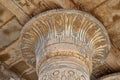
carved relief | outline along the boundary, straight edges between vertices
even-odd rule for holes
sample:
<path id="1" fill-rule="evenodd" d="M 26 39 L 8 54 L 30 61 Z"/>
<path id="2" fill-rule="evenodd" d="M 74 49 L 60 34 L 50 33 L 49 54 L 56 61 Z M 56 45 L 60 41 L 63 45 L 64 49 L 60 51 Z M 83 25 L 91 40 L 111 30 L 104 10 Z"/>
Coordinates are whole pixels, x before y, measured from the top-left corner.
<path id="1" fill-rule="evenodd" d="M 61 7 L 55 3 L 53 2 L 55 1 L 43 0 L 12 0 L 20 7 L 28 14 L 30 14 L 34 15 L 39 13 L 43 11 L 50 10 L 48 9 L 52 9 L 55 8 L 53 9 L 58 8 Z"/>
<path id="2" fill-rule="evenodd" d="M 107 29 L 113 45 L 115 46 L 116 50 L 113 52 L 110 51 L 111 54 L 114 54 L 111 56 L 116 56 L 114 58 L 109 55 L 110 56 L 109 59 L 106 60 L 110 61 L 104 64 L 104 61 L 101 61 L 101 59 L 97 59 L 97 55 L 94 62 L 97 61 L 93 66 L 95 68 L 93 71 L 93 76 L 98 77 L 102 75 L 107 75 L 105 74 L 111 73 L 115 71 L 119 71 L 120 62 L 119 57 L 120 57 L 119 54 L 120 45 L 119 47 L 120 42 L 119 35 L 120 28 L 119 27 L 119 10 L 120 0 L 81 0 L 70 0 L 71 1 L 72 1 L 77 8 L 78 9 L 85 11 L 88 11 L 93 9 L 93 10 L 97 13 L 92 15 L 95 16 L 97 15 L 97 18 L 102 21 L 105 25 L 114 24 L 110 26 L 105 26 Z M 55 4 L 55 2 L 56 0 L 0 0 L 0 22 L 1 28 L 0 32 L 1 36 L 0 40 L 1 44 L 0 46 L 4 45 L 2 44 L 7 44 L 6 41 L 10 41 L 17 37 L 12 36 L 14 35 L 18 35 L 15 33 L 19 31 L 15 31 L 10 32 L 8 31 L 14 29 L 14 25 L 12 29 L 9 23 L 8 26 L 10 27 L 3 26 L 10 22 L 11 23 L 15 24 L 16 22 L 10 20 L 16 16 L 18 21 L 23 22 L 24 25 L 27 20 L 29 20 L 24 16 L 21 11 L 23 11 L 24 14 L 34 14 L 39 13 L 42 11 L 46 11 L 49 9 L 60 8 L 59 4 Z M 7 65 L 8 63 L 9 67 L 14 65 L 21 60 L 23 60 L 21 54 L 20 50 L 16 50 L 16 46 L 13 45 L 13 44 L 16 40 L 7 46 L 3 47 L 1 47 L 0 58 L 0 60 L 4 60 Z M 28 62 L 29 62 L 35 66 L 35 55 L 30 53 L 34 47 L 32 46 L 30 50 L 28 49 L 26 49 L 26 50 L 28 54 L 24 55 L 25 57 L 28 56 Z M 86 47 L 80 46 L 79 47 L 77 50 L 78 51 L 85 57 L 86 55 L 90 53 L 88 48 L 84 49 L 82 49 Z M 54 21 L 56 25 L 61 26 L 63 25 L 62 21 L 59 19 L 60 17 L 56 15 L 57 16 L 53 17 L 57 19 L 52 21 Z M 65 7 L 65 6 L 69 7 L 69 0 L 59 0 L 60 2 L 58 3 L 65 3 L 64 4 L 63 7 Z M 83 19 L 81 18 L 76 18 L 74 24 L 80 24 L 80 21 Z M 79 25 L 76 25 L 74 26 L 75 30 L 73 31 L 77 32 L 79 29 Z M 7 37 L 10 39 L 4 38 L 8 36 L 6 36 L 2 35 L 4 31 L 5 35 L 6 34 L 12 33 L 13 34 Z M 61 28 L 60 30 L 59 27 L 57 31 L 60 32 L 64 29 Z M 8 8 L 14 15 L 11 14 L 7 9 Z M 26 72 L 24 75 L 30 76 Z M 29 35 L 25 35 L 27 36 L 26 38 L 30 37 Z M 34 40 L 29 43 L 29 44 L 34 45 L 32 44 L 31 44 Z M 5 55 L 9 54 L 9 56 L 8 57 Z M 2 7 L 2 5 L 6 7 L 7 8 Z M 107 67 L 106 64 L 109 63 L 109 64 Z M 5 30 L 1 30 L 4 28 L 5 27 Z M 24 19 L 27 19 L 25 22 L 24 20 Z M 71 50 L 72 50 L 72 48 L 68 49 Z M 11 2 L 13 3 L 15 4 L 11 4 Z M 1 3 L 4 2 L 5 4 Z M 42 48 L 40 51 L 41 54 L 41 52 Z M 30 78 L 33 80 L 35 79 Z M 66 1 L 68 2 L 64 2 L 66 3 L 63 2 Z M 92 31 L 93 30 L 89 31 L 92 32 Z M 32 37 L 34 36 L 35 35 L 31 36 Z M 119 53 L 118 54 L 118 55 L 115 54 Z M 112 69 L 109 68 L 112 67 Z M 5 59 L 2 58 L 4 57 Z M 101 66 L 98 65 L 100 64 Z M 91 79 L 94 80 L 96 79 Z M 55 47 L 54 49 L 56 49 Z M 76 50 L 75 48 L 74 50 Z M 49 53 L 48 55 L 50 55 Z M 38 55 L 40 56 L 42 55 Z M 6 6 L 7 5 L 9 6 Z M 39 24 L 39 21 L 38 22 Z M 113 23 L 114 22 L 116 23 Z M 12 38 L 13 37 L 15 38 Z M 48 46 L 47 47 L 48 49 Z M 33 52 L 34 54 L 34 51 Z M 43 52 L 44 54 L 44 51 Z M 86 53 L 87 52 L 89 53 Z M 97 67 L 99 68 L 96 68 Z"/>
<path id="3" fill-rule="evenodd" d="M 90 15 L 80 11 L 74 10 L 55 10 L 47 12 L 46 12 L 39 15 L 26 24 L 22 32 L 21 41 L 21 48 L 23 56 L 27 61 L 29 63 L 35 67 L 35 63 L 36 63 L 36 67 L 40 80 L 42 78 L 46 80 L 50 79 L 53 80 L 58 78 L 53 78 L 56 76 L 50 77 L 51 76 L 52 76 L 50 71 L 48 71 L 53 69 L 49 67 L 53 66 L 53 68 L 57 68 L 60 69 L 60 66 L 66 66 L 68 65 L 60 65 L 64 62 L 64 63 L 68 64 L 65 59 L 63 62 L 59 63 L 55 62 L 56 66 L 52 65 L 50 66 L 49 63 L 53 63 L 53 61 L 49 62 L 51 58 L 55 58 L 56 56 L 60 56 L 61 59 L 63 59 L 62 56 L 73 57 L 80 60 L 81 63 L 79 63 L 80 65 L 84 64 L 84 66 L 80 67 L 81 69 L 85 67 L 85 70 L 83 71 L 79 71 L 82 73 L 87 72 L 87 76 L 88 77 L 80 76 L 82 75 L 77 75 L 77 77 L 69 77 L 64 73 L 60 74 L 60 77 L 57 79 L 65 80 L 69 80 L 69 79 L 73 80 L 80 79 L 84 80 L 89 80 L 89 75 L 88 73 L 91 73 L 92 69 L 92 62 L 95 67 L 97 63 L 98 65 L 98 61 L 100 62 L 104 61 L 103 60 L 106 56 L 109 49 L 109 39 L 103 26 L 103 25 Z M 70 67 L 73 67 L 73 66 L 77 67 L 77 65 L 73 64 L 72 63 L 71 59 L 70 61 L 68 61 L 72 65 L 69 64 Z M 53 74 L 57 74 L 60 72 L 56 72 Z M 45 72 L 45 75 L 42 74 L 42 72 Z M 69 72 L 72 74 L 75 72 Z M 43 67 L 43 64 L 47 64 L 45 65 Z M 43 76 L 45 76 L 46 75 L 45 79 Z M 48 74 L 46 73 L 50 73 L 50 75 Z M 58 62 L 60 62 L 59 59 Z M 67 67 L 67 68 L 68 69 L 69 67 Z"/>
<path id="4" fill-rule="evenodd" d="M 20 7 L 28 14 L 32 13 L 35 8 L 36 8 L 35 4 L 32 3 L 32 0 L 12 0 Z"/>
<path id="5" fill-rule="evenodd" d="M 54 70 L 50 71 L 47 73 L 40 74 L 42 75 L 39 77 L 42 77 L 38 80 L 88 80 L 89 77 L 80 72 L 75 70 L 66 69 L 63 69 L 59 70 Z"/>
<path id="6" fill-rule="evenodd" d="M 104 56 L 105 56 L 104 52 L 106 53 L 109 48 L 109 41 L 104 29 L 99 26 L 103 26 L 102 25 L 98 23 L 99 24 L 95 24 L 94 21 L 92 22 L 93 17 L 91 20 L 87 19 L 90 15 L 83 15 L 83 13 L 81 12 L 73 11 L 74 12 L 72 14 L 71 10 L 70 13 L 62 11 L 60 12 L 54 11 L 50 11 L 52 12 L 48 12 L 49 16 L 44 16 L 45 14 L 43 13 L 37 20 L 33 19 L 32 23 L 25 26 L 31 26 L 30 28 L 26 27 L 24 28 L 27 28 L 27 31 L 24 31 L 22 39 L 22 43 L 24 43 L 22 47 L 22 52 L 23 50 L 24 55 L 32 57 L 33 55 L 34 57 L 34 49 L 36 48 L 35 52 L 42 53 L 41 56 L 44 55 L 45 47 L 47 47 L 49 45 L 58 43 L 62 43 L 62 42 L 66 43 L 70 42 L 68 43 L 74 44 L 79 46 L 83 45 L 87 47 L 92 49 L 93 53 L 97 55 L 93 57 L 93 62 L 95 62 Z M 38 45 L 34 45 L 35 43 L 36 42 L 40 43 Z M 79 20 L 80 21 L 78 24 L 74 24 Z M 75 12 L 77 13 L 75 14 L 73 14 Z M 27 54 L 26 53 L 26 51 L 28 51 Z M 26 55 L 28 54 L 29 52 L 29 55 Z M 43 46 L 38 46 L 41 45 Z M 34 60 L 33 58 L 32 60 Z M 53 15 L 55 16 L 52 16 Z M 79 29 L 76 29 L 77 28 Z M 58 31 L 59 30 L 61 31 Z"/>

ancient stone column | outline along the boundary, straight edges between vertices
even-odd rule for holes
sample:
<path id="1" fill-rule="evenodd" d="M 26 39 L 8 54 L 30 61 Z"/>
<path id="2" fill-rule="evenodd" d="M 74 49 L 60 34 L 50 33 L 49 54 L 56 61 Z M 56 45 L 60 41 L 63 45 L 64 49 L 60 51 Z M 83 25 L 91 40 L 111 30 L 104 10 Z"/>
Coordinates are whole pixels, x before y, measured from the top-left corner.
<path id="1" fill-rule="evenodd" d="M 86 13 L 81 11 L 73 10 L 51 10 L 53 11 L 44 12 L 36 16 L 29 21 L 23 28 L 23 29 L 21 37 L 21 48 L 23 56 L 28 63 L 32 65 L 36 69 L 38 76 L 39 80 L 90 80 L 90 76 L 92 71 L 92 67 L 96 65 L 97 64 L 105 58 L 108 52 L 109 48 L 109 39 L 105 29 L 103 25 L 97 20 L 89 14 Z"/>

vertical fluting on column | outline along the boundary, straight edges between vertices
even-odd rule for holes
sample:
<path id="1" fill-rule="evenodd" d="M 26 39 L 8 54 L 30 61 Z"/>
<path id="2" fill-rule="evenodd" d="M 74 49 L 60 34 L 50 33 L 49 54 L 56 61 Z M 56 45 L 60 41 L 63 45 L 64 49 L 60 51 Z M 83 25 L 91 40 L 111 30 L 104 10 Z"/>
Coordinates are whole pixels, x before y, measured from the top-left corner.
<path id="1" fill-rule="evenodd" d="M 101 23 L 91 16 L 86 13 L 80 11 L 72 10 L 54 10 L 52 11 L 46 12 L 39 15 L 35 17 L 29 22 L 27 23 L 23 29 L 22 33 L 21 42 L 21 49 L 23 53 L 23 57 L 25 58 L 27 62 L 33 66 L 36 65 L 36 69 L 39 79 L 40 80 L 90 80 L 90 75 L 92 71 L 92 66 L 96 65 L 98 61 L 102 61 L 106 56 L 109 49 L 109 39 L 107 34 L 102 24 Z"/>

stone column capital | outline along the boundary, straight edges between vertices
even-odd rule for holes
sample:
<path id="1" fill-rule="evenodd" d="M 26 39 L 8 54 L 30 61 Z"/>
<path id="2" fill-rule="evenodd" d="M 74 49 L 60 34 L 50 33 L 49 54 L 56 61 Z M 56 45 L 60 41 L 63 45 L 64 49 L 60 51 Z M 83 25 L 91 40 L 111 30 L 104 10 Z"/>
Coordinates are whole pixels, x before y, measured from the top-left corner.
<path id="1" fill-rule="evenodd" d="M 47 63 L 47 64 L 52 63 L 50 60 L 51 59 L 60 56 L 62 59 L 62 56 L 73 57 L 80 60 L 81 63 L 79 64 L 82 65 L 87 66 L 88 71 L 84 71 L 91 73 L 92 71 L 92 66 L 94 66 L 100 62 L 106 57 L 110 47 L 110 42 L 106 31 L 103 25 L 96 19 L 91 15 L 85 12 L 80 11 L 76 10 L 67 10 L 61 9 L 59 10 L 53 10 L 41 13 L 30 20 L 23 28 L 21 39 L 21 48 L 23 55 L 23 56 L 26 60 L 29 63 L 33 66 L 37 68 L 38 73 L 39 75 L 40 70 L 40 66 L 46 67 L 48 65 L 44 66 L 43 65 Z M 70 63 L 73 64 L 74 62 L 71 60 L 70 59 Z M 63 61 L 68 65 L 67 60 Z M 60 68 L 61 65 L 57 66 L 55 66 Z M 75 63 L 74 66 L 77 66 Z M 79 67 L 82 68 L 84 67 Z"/>

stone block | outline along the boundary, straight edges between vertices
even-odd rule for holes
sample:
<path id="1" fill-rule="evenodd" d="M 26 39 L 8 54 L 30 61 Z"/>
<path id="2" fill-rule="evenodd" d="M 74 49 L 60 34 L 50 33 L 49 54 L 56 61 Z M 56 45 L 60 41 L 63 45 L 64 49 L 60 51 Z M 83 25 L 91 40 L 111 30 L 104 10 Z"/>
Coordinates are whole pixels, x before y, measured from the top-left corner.
<path id="1" fill-rule="evenodd" d="M 0 51 L 4 50 L 4 49 L 13 43 L 14 43 L 15 40 L 19 38 L 20 34 L 20 31 L 22 27 L 21 26 L 17 20 L 15 19 L 17 18 L 13 18 L 13 19 L 4 25 L 0 30 Z"/>
<path id="2" fill-rule="evenodd" d="M 83 10 L 88 11 L 93 9 L 105 1 L 107 0 L 73 0 L 75 4 Z"/>
<path id="3" fill-rule="evenodd" d="M 106 26 L 110 25 L 116 21 L 120 19 L 120 0 L 108 0 L 108 1 L 101 5 L 95 9 L 94 8 L 93 14 L 98 18 L 99 18 L 100 21 L 103 22 L 104 25 Z"/>
<path id="4" fill-rule="evenodd" d="M 0 29 L 2 26 L 3 25 L 9 20 L 13 17 L 13 14 L 6 8 L 2 5 L 0 3 Z"/>

